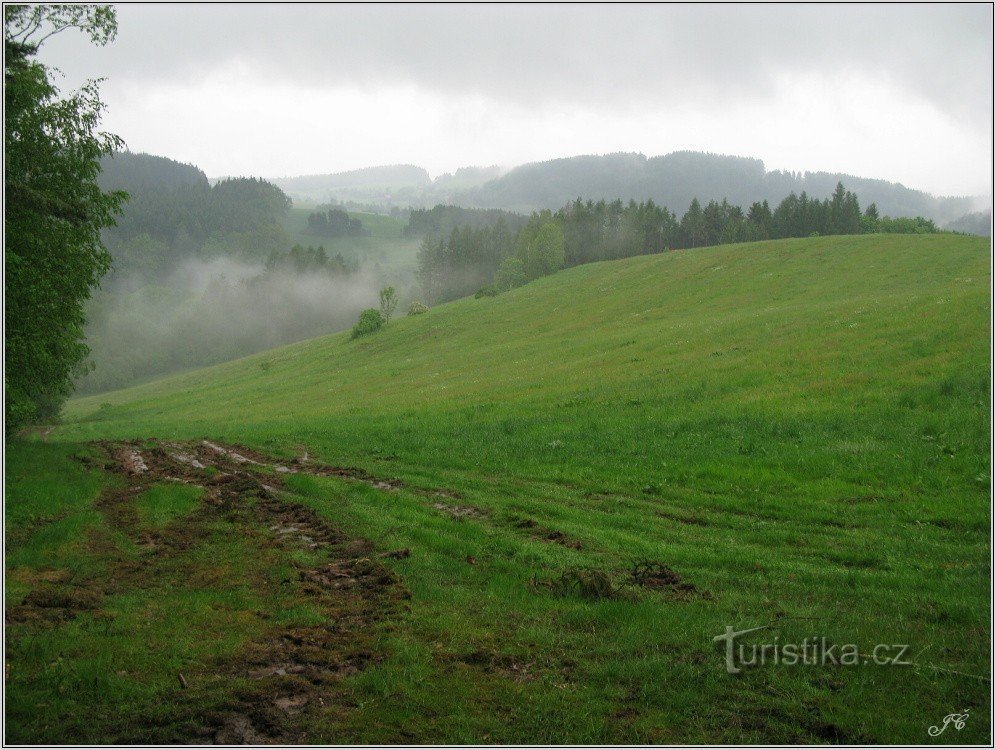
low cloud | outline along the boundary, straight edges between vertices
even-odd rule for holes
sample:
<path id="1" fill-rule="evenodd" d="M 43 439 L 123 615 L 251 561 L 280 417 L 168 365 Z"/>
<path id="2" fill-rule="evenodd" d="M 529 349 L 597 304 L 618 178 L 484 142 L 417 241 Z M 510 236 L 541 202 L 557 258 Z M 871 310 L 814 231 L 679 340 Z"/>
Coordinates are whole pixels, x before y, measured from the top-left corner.
<path id="1" fill-rule="evenodd" d="M 220 362 L 290 342 L 341 330 L 353 324 L 362 308 L 376 306 L 381 281 L 371 270 L 335 277 L 324 273 L 300 274 L 289 271 L 264 271 L 264 266 L 225 258 L 207 261 L 191 260 L 184 263 L 162 283 L 135 287 L 131 292 L 127 279 L 116 280 L 110 290 L 99 293 L 91 306 L 86 338 L 92 350 L 93 370 L 78 382 L 79 393 L 99 392 L 162 374 Z"/>

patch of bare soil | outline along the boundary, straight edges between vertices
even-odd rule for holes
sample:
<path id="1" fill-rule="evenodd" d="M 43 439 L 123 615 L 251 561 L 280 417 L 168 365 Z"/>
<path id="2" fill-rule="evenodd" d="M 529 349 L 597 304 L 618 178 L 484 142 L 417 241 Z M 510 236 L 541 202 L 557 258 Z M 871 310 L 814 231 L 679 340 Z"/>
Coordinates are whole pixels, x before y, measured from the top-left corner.
<path id="1" fill-rule="evenodd" d="M 31 590 L 20 605 L 9 609 L 8 622 L 47 621 L 61 621 L 70 620 L 82 613 L 96 609 L 103 598 L 101 590 L 85 585 L 60 585 L 49 583 L 42 583 Z"/>
<path id="2" fill-rule="evenodd" d="M 631 579 L 636 584 L 646 588 L 665 589 L 675 587 L 695 591 L 694 585 L 685 582 L 679 574 L 661 563 L 644 561 L 635 564 L 630 574 Z"/>
<path id="3" fill-rule="evenodd" d="M 676 572 L 661 563 L 650 561 L 643 561 L 635 564 L 625 579 L 620 581 L 616 574 L 590 567 L 576 567 L 565 570 L 557 577 L 544 579 L 534 575 L 529 587 L 535 591 L 544 590 L 559 596 L 568 596 L 591 600 L 626 598 L 631 599 L 637 595 L 634 588 L 649 589 L 663 594 L 672 600 L 685 601 L 695 598 L 713 599 L 711 592 L 698 589 L 694 584 L 686 581 Z"/>
<path id="4" fill-rule="evenodd" d="M 540 529 L 537 533 L 532 536 L 537 539 L 558 544 L 571 549 L 582 550 L 582 544 L 580 540 L 574 539 L 559 531 L 547 529 Z"/>
<path id="5" fill-rule="evenodd" d="M 573 538 L 560 531 L 540 526 L 535 520 L 527 518 L 515 520 L 512 525 L 517 529 L 531 530 L 531 538 L 541 541 L 556 543 L 568 548 L 579 550 L 583 548 L 581 541 Z"/>
<path id="6" fill-rule="evenodd" d="M 665 565 L 655 561 L 640 561 L 635 564 L 630 572 L 630 583 L 643 588 L 664 592 L 676 598 L 688 598 L 699 596 L 706 598 L 711 598 L 711 594 L 706 591 L 701 591 L 693 584 L 683 579 L 681 575 Z"/>

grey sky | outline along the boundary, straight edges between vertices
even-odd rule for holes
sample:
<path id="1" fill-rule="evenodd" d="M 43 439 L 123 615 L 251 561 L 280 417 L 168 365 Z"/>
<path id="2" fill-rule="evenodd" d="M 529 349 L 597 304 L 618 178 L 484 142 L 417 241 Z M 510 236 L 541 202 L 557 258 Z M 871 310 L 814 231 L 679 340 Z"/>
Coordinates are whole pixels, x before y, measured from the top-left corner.
<path id="1" fill-rule="evenodd" d="M 155 5 L 119 4 L 119 37 L 106 48 L 91 48 L 80 35 L 62 34 L 46 43 L 42 59 L 63 69 L 69 86 L 86 77 L 105 77 L 106 128 L 121 135 L 132 148 L 196 163 L 210 174 L 284 175 L 331 172 L 386 163 L 416 163 L 435 174 L 470 164 L 513 164 L 574 154 L 638 151 L 651 155 L 689 149 L 760 157 L 771 168 L 842 171 L 889 179 L 940 194 L 989 194 L 992 164 L 992 5 L 687 6 L 475 6 Z"/>

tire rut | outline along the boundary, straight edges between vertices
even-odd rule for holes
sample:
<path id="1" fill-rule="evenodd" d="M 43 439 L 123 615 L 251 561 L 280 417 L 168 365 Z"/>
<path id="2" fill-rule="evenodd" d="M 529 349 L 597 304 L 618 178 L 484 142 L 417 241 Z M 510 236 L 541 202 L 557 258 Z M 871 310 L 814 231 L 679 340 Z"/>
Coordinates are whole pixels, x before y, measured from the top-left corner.
<path id="1" fill-rule="evenodd" d="M 246 448 L 207 442 L 144 441 L 98 443 L 99 456 L 80 460 L 116 475 L 122 480 L 104 491 L 96 504 L 111 529 L 122 533 L 147 554 L 136 556 L 122 553 L 110 540 L 90 540 L 110 561 L 110 574 L 102 581 L 70 581 L 56 591 L 31 592 L 15 610 L 14 620 L 64 620 L 99 607 L 104 596 L 143 586 L 163 565 L 183 559 L 183 553 L 199 543 L 219 521 L 232 525 L 234 531 L 279 551 L 297 575 L 275 585 L 290 586 L 295 601 L 315 612 L 322 624 L 267 628 L 265 636 L 248 641 L 236 656 L 180 678 L 179 701 L 190 704 L 186 735 L 173 738 L 177 741 L 228 744 L 297 743 L 307 741 L 309 716 L 321 711 L 340 711 L 351 702 L 340 681 L 383 659 L 378 647 L 377 627 L 397 612 L 411 595 L 394 573 L 382 564 L 369 540 L 353 538 L 308 506 L 293 501 L 284 490 L 282 476 L 293 473 L 343 477 L 385 490 L 397 489 L 401 482 L 379 479 L 357 469 L 330 467 L 299 461 L 284 465 Z M 167 482 L 176 482 L 203 488 L 199 504 L 191 514 L 157 529 L 142 525 L 135 500 L 151 486 Z M 199 692 L 224 689 L 229 696 L 224 705 L 196 716 Z M 253 581 L 254 586 L 274 585 Z"/>

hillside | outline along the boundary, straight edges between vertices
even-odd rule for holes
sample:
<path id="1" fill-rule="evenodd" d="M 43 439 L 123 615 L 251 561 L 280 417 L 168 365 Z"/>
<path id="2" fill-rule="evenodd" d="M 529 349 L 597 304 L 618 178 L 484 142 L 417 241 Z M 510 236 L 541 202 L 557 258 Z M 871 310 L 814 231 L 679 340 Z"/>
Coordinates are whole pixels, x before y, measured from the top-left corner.
<path id="1" fill-rule="evenodd" d="M 169 158 L 142 153 L 123 151 L 102 159 L 99 182 L 103 190 L 121 190 L 131 193 L 141 193 L 149 189 L 175 189 L 180 187 L 197 186 L 206 188 L 209 182 L 205 174 L 196 166 L 178 162 Z"/>
<path id="2" fill-rule="evenodd" d="M 674 211 L 683 211 L 695 197 L 702 201 L 727 199 L 733 204 L 746 206 L 755 201 L 778 202 L 791 192 L 808 194 L 821 199 L 831 194 L 838 181 L 859 195 L 863 205 L 875 202 L 881 214 L 892 216 L 924 216 L 939 222 L 952 221 L 970 212 L 976 203 L 971 197 L 940 198 L 894 183 L 839 173 L 766 171 L 764 163 L 758 159 L 685 151 L 647 158 L 644 154 L 626 153 L 565 158 L 522 165 L 478 188 L 454 195 L 453 201 L 460 205 L 526 211 L 542 208 L 554 210 L 577 198 L 613 200 L 618 197 L 640 201 L 650 198 Z"/>
<path id="3" fill-rule="evenodd" d="M 69 402 L 63 425 L 12 452 L 8 578 L 16 625 L 9 632 L 8 741 L 173 741 L 711 743 L 914 743 L 955 708 L 972 708 L 972 720 L 951 742 L 988 742 L 989 658 L 989 244 L 980 238 L 952 235 L 864 235 L 784 240 L 690 250 L 577 266 L 492 298 L 457 300 L 358 340 L 337 333 L 149 384 Z M 768 625 L 745 641 L 795 643 L 816 635 L 834 644 L 907 644 L 909 665 L 759 666 L 729 675 L 717 634 Z M 47 631 L 32 625 L 55 605 L 75 614 Z"/>
<path id="4" fill-rule="evenodd" d="M 783 241 L 680 252 L 575 268 L 494 299 L 458 301 L 422 318 L 400 319 L 378 337 L 351 343 L 342 333 L 140 388 L 99 397 L 116 406 L 102 414 L 101 429 L 142 419 L 146 397 L 155 394 L 156 408 L 172 424 L 197 399 L 210 398 L 221 421 L 245 396 L 261 392 L 287 416 L 327 417 L 364 403 L 368 413 L 389 412 L 412 401 L 446 404 L 457 399 L 496 401 L 495 386 L 504 394 L 534 395 L 537 391 L 569 392 L 601 383 L 608 374 L 615 383 L 654 380 L 676 352 L 688 363 L 669 387 L 684 388 L 682 375 L 712 379 L 723 346 L 776 325 L 798 336 L 818 333 L 828 317 L 872 302 L 898 316 L 946 278 L 931 266 L 975 260 L 970 289 L 981 290 L 984 281 L 986 241 L 954 237 L 877 236 Z M 777 352 L 788 356 L 783 365 L 796 369 L 784 339 L 775 352 L 767 351 L 755 362 L 742 347 L 731 356 L 739 366 L 776 370 L 770 356 Z M 636 350 L 640 365 L 622 363 L 604 350 L 621 338 Z M 73 402 L 70 417 L 84 416 L 95 405 L 91 399 Z M 334 373 L 337 398 L 315 400 Z M 784 310 L 801 305 L 807 317 L 783 321 Z M 889 334 L 896 353 L 908 348 L 896 329 Z M 965 283 L 947 278 L 949 286 L 935 292 L 965 291 Z M 680 340 L 661 335 L 672 326 L 682 332 Z M 848 337 L 838 331 L 830 339 L 846 347 Z M 723 336 L 703 338 L 703 333 L 720 327 Z M 750 274 L 752 284 L 733 283 L 742 274 Z M 735 369 L 732 362 L 721 358 L 722 370 Z M 257 372 L 264 361 L 271 363 L 265 373 Z M 883 357 L 888 351 L 868 352 L 868 356 Z M 834 390 L 825 378 L 818 388 Z M 459 394 L 447 392 L 450 387 L 459 382 Z"/>

